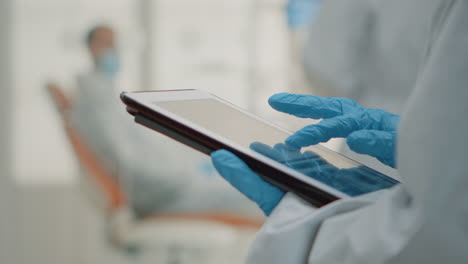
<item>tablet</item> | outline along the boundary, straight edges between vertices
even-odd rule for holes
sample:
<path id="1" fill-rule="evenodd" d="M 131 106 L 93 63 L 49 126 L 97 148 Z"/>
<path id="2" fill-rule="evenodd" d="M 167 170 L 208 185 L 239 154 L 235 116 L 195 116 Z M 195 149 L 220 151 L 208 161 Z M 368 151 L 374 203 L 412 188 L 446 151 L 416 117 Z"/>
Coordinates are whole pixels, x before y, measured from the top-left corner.
<path id="1" fill-rule="evenodd" d="M 165 91 L 125 92 L 121 93 L 121 99 L 127 106 L 127 111 L 134 116 L 136 122 L 208 155 L 212 152 L 221 149 L 229 150 L 240 158 L 266 181 L 286 191 L 293 192 L 315 206 L 319 207 L 339 199 L 359 195 L 394 186 L 398 181 L 352 160 L 321 145 L 310 146 L 299 150 L 286 145 L 284 141 L 292 132 L 284 129 L 245 110 L 235 106 L 211 94 L 198 90 L 169 90 Z"/>

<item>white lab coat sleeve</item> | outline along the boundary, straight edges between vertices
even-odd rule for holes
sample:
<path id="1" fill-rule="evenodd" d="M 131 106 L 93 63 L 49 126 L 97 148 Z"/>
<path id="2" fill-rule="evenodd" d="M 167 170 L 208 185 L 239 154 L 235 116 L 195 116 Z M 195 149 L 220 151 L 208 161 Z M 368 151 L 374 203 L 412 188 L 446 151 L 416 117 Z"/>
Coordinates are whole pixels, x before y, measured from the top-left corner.
<path id="1" fill-rule="evenodd" d="M 326 229 L 340 237 L 348 231 L 362 232 L 362 229 L 349 228 L 356 222 L 354 220 L 364 212 L 366 208 L 375 203 L 382 203 L 388 195 L 395 196 L 400 201 L 403 196 L 391 194 L 399 190 L 383 190 L 354 198 L 336 202 L 319 209 L 314 208 L 304 201 L 291 193 L 286 194 L 260 231 L 252 247 L 246 263 L 306 263 L 311 256 L 311 250 L 313 247 L 312 253 L 324 253 L 320 250 L 321 244 L 316 242 L 322 234 L 322 230 Z M 348 245 L 335 245 L 336 252 L 340 252 Z M 333 258 L 337 260 L 343 258 L 345 254 L 334 254 Z M 323 244 L 330 246 L 334 243 L 339 243 L 340 241 L 334 241 L 330 240 Z M 376 214 L 383 214 L 383 210 L 388 209 L 386 206 Z M 355 239 L 369 239 L 357 236 Z M 353 240 L 342 239 L 347 243 Z M 372 223 L 375 219 L 374 217 L 370 217 Z M 377 209 L 383 208 L 377 205 Z M 347 262 L 336 262 L 339 263 L 349 263 Z M 370 213 L 374 215 L 375 211 Z M 369 223 L 361 223 L 365 225 Z"/>
<path id="2" fill-rule="evenodd" d="M 428 55 L 411 98 L 407 114 L 403 117 L 399 134 L 398 155 L 398 165 L 404 183 L 385 192 L 373 202 L 359 197 L 338 201 L 316 210 L 288 194 L 259 233 L 248 258 L 247 263 L 309 263 L 314 264 L 329 263 L 403 263 L 407 264 L 422 263 L 428 264 L 443 263 L 468 263 L 468 159 L 466 153 L 468 146 L 468 123 L 466 117 L 468 110 L 468 33 L 468 1 L 452 1 L 449 14 L 433 44 L 428 50 Z"/>

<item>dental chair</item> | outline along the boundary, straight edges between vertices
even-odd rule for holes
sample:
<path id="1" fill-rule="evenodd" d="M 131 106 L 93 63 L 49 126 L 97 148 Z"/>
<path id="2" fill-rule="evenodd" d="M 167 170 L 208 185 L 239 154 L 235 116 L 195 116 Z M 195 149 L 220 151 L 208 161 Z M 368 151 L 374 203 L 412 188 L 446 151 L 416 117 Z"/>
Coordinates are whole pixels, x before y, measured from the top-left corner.
<path id="1" fill-rule="evenodd" d="M 186 213 L 156 214 L 140 219 L 134 217 L 126 196 L 114 173 L 103 165 L 87 143 L 85 139 L 80 136 L 70 120 L 70 113 L 73 106 L 71 101 L 59 86 L 54 84 L 47 84 L 47 90 L 59 115 L 66 135 L 83 172 L 84 181 L 91 187 L 85 188 L 87 196 L 93 197 L 93 203 L 103 212 L 108 225 L 107 234 L 110 240 L 115 247 L 124 249 L 128 252 L 137 253 L 149 252 L 146 257 L 153 263 L 186 263 L 185 260 L 191 263 L 241 263 L 248 247 L 256 232 L 262 224 L 262 220 L 242 217 L 217 212 L 205 213 Z"/>

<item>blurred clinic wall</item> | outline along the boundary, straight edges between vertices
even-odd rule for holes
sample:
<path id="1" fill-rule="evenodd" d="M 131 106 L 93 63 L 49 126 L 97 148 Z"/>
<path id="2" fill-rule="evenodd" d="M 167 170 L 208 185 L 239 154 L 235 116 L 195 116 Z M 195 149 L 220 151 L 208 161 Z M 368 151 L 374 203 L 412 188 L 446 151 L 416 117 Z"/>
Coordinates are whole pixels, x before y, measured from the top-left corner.
<path id="1" fill-rule="evenodd" d="M 84 35 L 91 26 L 102 22 L 116 28 L 123 65 L 119 88 L 123 90 L 183 89 L 193 88 L 206 90 L 262 115 L 273 116 L 267 106 L 266 100 L 272 93 L 290 90 L 291 47 L 284 10 L 285 0 L 40 0 L 0 0 L 0 149 L 0 220 L 0 263 L 117 263 L 112 257 L 104 237 L 105 223 L 89 205 L 77 185 L 80 170 L 44 86 L 49 81 L 57 82 L 69 92 L 73 92 L 76 74 L 91 70 L 91 63 L 84 44 Z"/>
<path id="2" fill-rule="evenodd" d="M 18 253 L 15 248 L 18 246 L 17 233 L 17 226 L 12 225 L 16 219 L 17 215 L 17 211 L 11 205 L 15 203 L 17 197 L 11 175 L 11 146 L 10 141 L 12 133 L 11 126 L 11 89 L 12 84 L 11 79 L 11 57 L 10 57 L 12 45 L 11 40 L 11 1 L 0 1 L 0 95 L 0 188 L 0 263 L 15 263 Z"/>
<path id="3" fill-rule="evenodd" d="M 264 0 L 260 1 L 244 0 L 233 1 L 227 0 L 201 0 L 197 1 L 171 0 L 153 1 L 153 13 L 148 47 L 151 51 L 152 71 L 149 75 L 153 78 L 149 84 L 160 89 L 173 89 L 190 88 L 203 89 L 218 94 L 235 103 L 253 110 L 259 102 L 257 96 L 265 90 L 278 89 L 284 89 L 287 85 L 286 74 L 288 65 L 287 50 L 288 40 L 283 8 L 284 1 L 278 0 Z"/>

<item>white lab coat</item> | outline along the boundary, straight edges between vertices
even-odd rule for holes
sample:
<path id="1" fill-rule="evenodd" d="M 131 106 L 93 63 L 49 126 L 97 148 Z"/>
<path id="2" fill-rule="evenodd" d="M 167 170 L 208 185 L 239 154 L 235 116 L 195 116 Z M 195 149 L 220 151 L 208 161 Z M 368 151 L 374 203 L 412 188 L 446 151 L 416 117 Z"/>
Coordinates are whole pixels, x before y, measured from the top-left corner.
<path id="1" fill-rule="evenodd" d="M 441 24 L 427 47 L 427 52 L 414 85 L 407 110 L 403 117 L 399 131 L 398 154 L 399 170 L 404 182 L 397 187 L 364 196 L 338 201 L 316 210 L 290 193 L 282 200 L 260 232 L 252 248 L 247 262 L 256 264 L 295 263 L 327 264 L 336 263 L 373 263 L 403 263 L 411 264 L 468 263 L 468 158 L 466 154 L 468 147 L 468 123 L 464 120 L 468 113 L 468 1 L 446 1 L 448 6 L 441 19 Z"/>
<path id="2" fill-rule="evenodd" d="M 253 216 L 260 216 L 260 211 L 245 198 L 238 195 L 220 176 L 216 175 L 208 157 L 179 143 L 135 123 L 130 115 L 125 111 L 125 107 L 119 98 L 119 92 L 112 80 L 98 72 L 92 72 L 78 77 L 78 83 L 77 96 L 72 115 L 75 126 L 107 168 L 113 169 L 119 177 L 120 182 L 127 194 L 132 207 L 137 215 L 143 216 L 158 212 L 190 211 L 199 212 L 207 211 L 211 212 L 216 211 L 231 213 L 235 212 Z"/>

